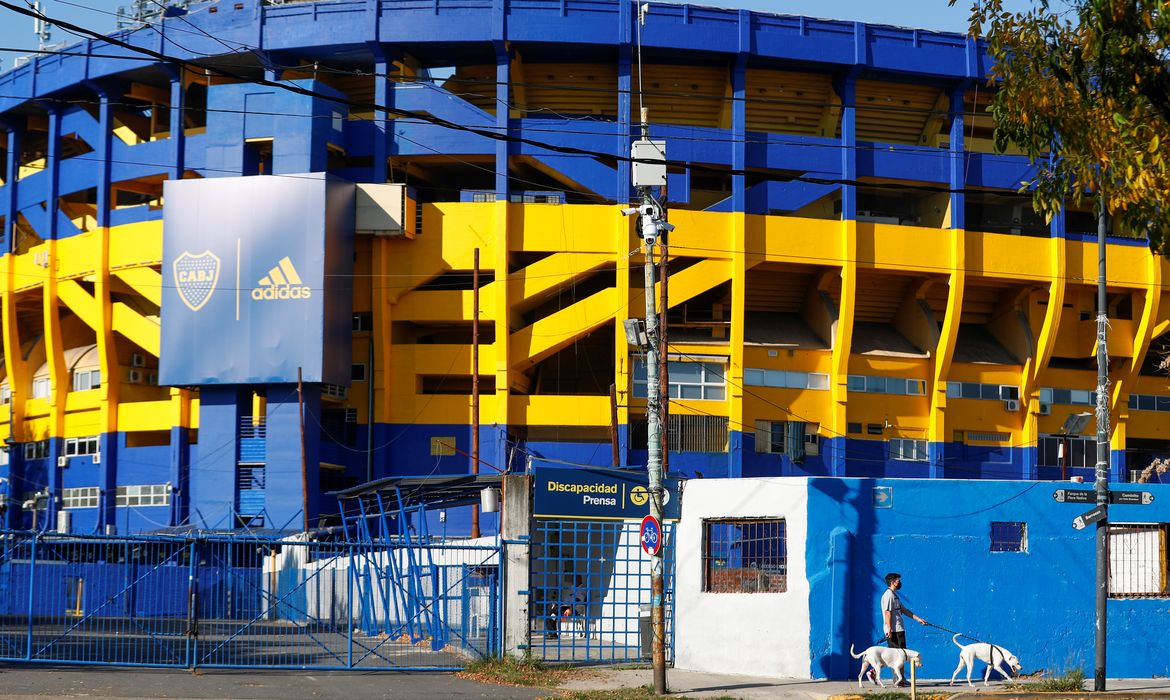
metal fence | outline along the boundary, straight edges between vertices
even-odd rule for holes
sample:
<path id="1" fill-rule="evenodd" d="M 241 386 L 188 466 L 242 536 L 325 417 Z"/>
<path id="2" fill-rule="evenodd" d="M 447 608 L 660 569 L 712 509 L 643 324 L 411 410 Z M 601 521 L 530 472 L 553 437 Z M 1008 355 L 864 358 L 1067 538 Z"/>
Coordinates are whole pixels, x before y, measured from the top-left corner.
<path id="1" fill-rule="evenodd" d="M 492 546 L 316 542 L 302 538 L 210 537 L 93 537 L 0 531 L 0 660 L 10 661 L 141 666 L 393 670 L 450 670 L 499 651 L 499 549 Z"/>
<path id="2" fill-rule="evenodd" d="M 650 659 L 652 644 L 650 620 L 650 560 L 641 550 L 638 522 L 565 519 L 536 519 L 531 541 L 529 604 L 529 651 L 534 657 L 547 661 L 570 662 L 636 662 Z M 673 603 L 674 577 L 674 522 L 663 523 L 665 646 L 668 661 L 673 659 L 674 626 Z"/>

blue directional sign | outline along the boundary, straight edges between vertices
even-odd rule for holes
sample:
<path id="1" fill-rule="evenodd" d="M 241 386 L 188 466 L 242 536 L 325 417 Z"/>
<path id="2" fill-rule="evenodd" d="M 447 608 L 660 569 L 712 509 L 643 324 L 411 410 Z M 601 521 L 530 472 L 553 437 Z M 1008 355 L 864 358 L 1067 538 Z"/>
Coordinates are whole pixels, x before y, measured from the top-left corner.
<path id="1" fill-rule="evenodd" d="M 892 508 L 893 502 L 893 494 L 892 487 L 886 486 L 881 486 L 877 487 L 873 487 L 873 508 Z"/>
<path id="2" fill-rule="evenodd" d="M 662 544 L 662 532 L 660 523 L 651 515 L 646 515 L 642 521 L 640 529 L 640 542 L 642 550 L 649 556 L 655 556 L 660 551 Z"/>

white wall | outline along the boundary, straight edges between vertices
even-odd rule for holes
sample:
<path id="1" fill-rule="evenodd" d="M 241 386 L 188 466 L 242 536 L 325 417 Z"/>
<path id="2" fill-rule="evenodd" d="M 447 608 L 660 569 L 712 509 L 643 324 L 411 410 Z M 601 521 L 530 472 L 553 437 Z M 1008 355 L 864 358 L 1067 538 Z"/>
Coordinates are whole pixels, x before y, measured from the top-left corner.
<path id="1" fill-rule="evenodd" d="M 805 544 L 807 537 L 808 480 L 804 478 L 693 479 L 687 482 L 682 500 L 682 518 L 677 532 L 676 607 L 676 668 L 688 670 L 803 679 L 811 678 L 809 592 L 805 562 Z M 703 593 L 702 547 L 704 518 L 784 517 L 786 521 L 787 545 L 787 591 L 782 593 Z"/>

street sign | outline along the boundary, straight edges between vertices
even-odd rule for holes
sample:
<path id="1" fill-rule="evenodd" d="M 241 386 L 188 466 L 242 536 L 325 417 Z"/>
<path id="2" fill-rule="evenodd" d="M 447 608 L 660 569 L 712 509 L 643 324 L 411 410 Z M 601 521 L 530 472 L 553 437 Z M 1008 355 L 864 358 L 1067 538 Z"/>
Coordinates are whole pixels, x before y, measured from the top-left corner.
<path id="1" fill-rule="evenodd" d="M 872 493 L 873 505 L 874 508 L 891 508 L 893 503 L 893 496 L 892 487 L 886 486 L 881 486 L 877 487 L 873 487 Z"/>
<path id="2" fill-rule="evenodd" d="M 1082 529 L 1088 525 L 1096 523 L 1104 519 L 1106 514 L 1106 508 L 1102 504 L 1077 517 L 1072 522 L 1072 527 L 1077 530 Z"/>
<path id="3" fill-rule="evenodd" d="M 1096 498 L 1095 490 L 1090 489 L 1058 489 L 1053 492 L 1053 499 L 1060 503 L 1096 503 Z"/>
<path id="4" fill-rule="evenodd" d="M 1109 491 L 1109 503 L 1118 504 L 1150 505 L 1154 500 L 1153 493 L 1143 491 Z"/>
<path id="5" fill-rule="evenodd" d="M 660 522 L 651 515 L 646 515 L 642 521 L 640 529 L 640 542 L 642 550 L 649 556 L 654 556 L 660 551 L 662 544 L 662 532 Z"/>

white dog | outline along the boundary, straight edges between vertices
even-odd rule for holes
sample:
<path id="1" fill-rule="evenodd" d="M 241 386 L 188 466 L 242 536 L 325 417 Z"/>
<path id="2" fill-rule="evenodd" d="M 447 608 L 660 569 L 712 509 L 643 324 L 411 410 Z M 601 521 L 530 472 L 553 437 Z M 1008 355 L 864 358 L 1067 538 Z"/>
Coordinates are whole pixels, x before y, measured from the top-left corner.
<path id="1" fill-rule="evenodd" d="M 958 638 L 963 635 L 957 634 L 952 639 L 953 643 L 960 648 L 959 663 L 952 677 L 950 684 L 952 685 L 959 672 L 966 666 L 968 684 L 973 686 L 971 678 L 975 660 L 983 661 L 987 666 L 984 676 L 984 684 L 988 685 L 990 674 L 993 667 L 1009 682 L 1012 678 L 1003 670 L 1001 663 L 1005 662 L 1015 673 L 1020 671 L 1021 665 L 1017 657 L 1009 651 L 1001 646 L 980 642 L 964 645 L 959 644 Z"/>
<path id="2" fill-rule="evenodd" d="M 890 667 L 895 677 L 895 681 L 901 684 L 905 679 L 903 669 L 907 659 L 916 666 L 921 668 L 922 662 L 919 652 L 914 650 L 894 648 L 876 645 L 868 647 L 860 654 L 855 654 L 853 645 L 850 646 L 850 654 L 855 659 L 862 659 L 861 670 L 858 677 L 859 688 L 863 684 L 862 680 L 867 670 L 872 667 L 875 672 L 870 681 L 885 687 L 880 677 L 882 667 Z"/>

